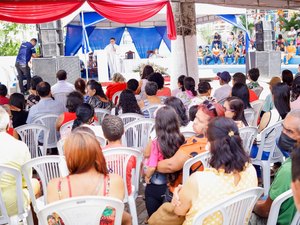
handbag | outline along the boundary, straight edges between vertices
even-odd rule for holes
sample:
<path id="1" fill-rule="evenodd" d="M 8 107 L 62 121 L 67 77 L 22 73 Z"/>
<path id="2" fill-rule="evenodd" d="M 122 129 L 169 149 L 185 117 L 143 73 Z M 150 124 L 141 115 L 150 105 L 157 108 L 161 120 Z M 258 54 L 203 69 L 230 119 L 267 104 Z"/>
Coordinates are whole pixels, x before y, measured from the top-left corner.
<path id="1" fill-rule="evenodd" d="M 151 177 L 150 182 L 153 184 L 158 185 L 162 185 L 167 184 L 167 179 L 166 174 L 158 173 L 160 172 L 155 171 L 153 175 Z"/>

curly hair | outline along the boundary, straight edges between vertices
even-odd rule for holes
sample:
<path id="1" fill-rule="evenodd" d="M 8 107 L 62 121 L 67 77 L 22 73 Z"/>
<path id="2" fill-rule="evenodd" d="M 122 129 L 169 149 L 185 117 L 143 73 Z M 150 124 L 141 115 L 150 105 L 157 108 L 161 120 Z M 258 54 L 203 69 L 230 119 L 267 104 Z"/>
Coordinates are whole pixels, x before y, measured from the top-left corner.
<path id="1" fill-rule="evenodd" d="M 214 168 L 218 170 L 223 168 L 226 173 L 236 172 L 234 171 L 240 172 L 244 170 L 246 163 L 250 162 L 250 158 L 243 148 L 242 141 L 240 137 L 238 128 L 235 122 L 231 119 L 223 117 L 217 117 L 210 121 L 207 132 L 207 137 L 210 144 L 211 160 L 210 158 L 209 164 Z"/>
<path id="2" fill-rule="evenodd" d="M 134 94 L 131 90 L 126 89 L 121 92 L 120 97 L 118 108 L 120 108 L 122 109 L 122 113 L 135 113 L 142 114 L 142 113 L 138 104 L 136 98 Z"/>

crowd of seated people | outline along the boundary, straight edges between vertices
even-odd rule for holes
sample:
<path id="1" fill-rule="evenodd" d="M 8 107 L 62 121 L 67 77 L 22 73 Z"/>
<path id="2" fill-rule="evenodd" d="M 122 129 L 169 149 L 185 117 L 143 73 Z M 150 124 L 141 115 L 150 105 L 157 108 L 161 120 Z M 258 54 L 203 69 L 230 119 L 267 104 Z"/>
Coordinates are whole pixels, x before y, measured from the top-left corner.
<path id="1" fill-rule="evenodd" d="M 262 185 L 261 167 L 251 165 L 251 158 L 255 158 L 260 141 L 261 132 L 279 121 L 283 121 L 281 134 L 275 142 L 284 157 L 282 162 L 273 165 L 274 178 L 267 195 L 258 200 L 253 210 L 248 212 L 250 224 L 266 224 L 272 204 L 279 195 L 292 188 L 296 199 L 295 203 L 291 198 L 280 207 L 277 224 L 281 225 L 290 224 L 296 212 L 296 204 L 299 209 L 299 168 L 293 162 L 299 162 L 299 148 L 296 144 L 300 141 L 300 106 L 299 102 L 300 88 L 299 76 L 294 77 L 289 71 L 283 71 L 282 77 L 274 77 L 268 82 L 269 86 L 264 104 L 258 120 L 249 122 L 246 113 L 251 112 L 255 113 L 256 108 L 251 105 L 259 99 L 258 89 L 262 88 L 259 78 L 259 69 L 248 70 L 247 75 L 238 72 L 232 76 L 226 71 L 217 74 L 219 88 L 213 90 L 209 82 L 203 80 L 196 87 L 196 82 L 192 77 L 183 75 L 178 78 L 178 87 L 172 91 L 166 86 L 162 74 L 154 72 L 152 66 L 146 66 L 140 81 L 133 79 L 121 82 L 125 89 L 121 93 L 117 105 L 110 101 L 111 93 L 106 95 L 100 83 L 94 80 L 86 82 L 80 78 L 68 91 L 65 106 L 54 98 L 50 84 L 38 77 L 32 78 L 30 96 L 14 93 L 8 96 L 5 85 L 0 86 L 0 97 L 3 102 L 0 107 L 0 151 L 2 155 L 0 164 L 11 166 L 21 171 L 20 167 L 30 160 L 30 147 L 23 142 L 14 129 L 25 124 L 34 124 L 39 117 L 50 114 L 57 114 L 57 121 L 53 125 L 58 131 L 67 122 L 74 121 L 70 133 L 63 137 L 63 152 L 69 172 L 68 176 L 55 178 L 49 182 L 47 190 L 47 204 L 77 196 L 106 196 L 123 200 L 126 193 L 133 194 L 131 183 L 137 163 L 136 158 L 132 157 L 127 161 L 126 174 L 123 178 L 107 169 L 104 153 L 112 148 L 125 148 L 127 143 L 122 143 L 122 137 L 126 129 L 121 116 L 129 113 L 137 115 L 136 122 L 142 116 L 154 122 L 154 128 L 144 142 L 148 143 L 140 149 L 143 155 L 142 175 L 145 183 L 145 189 L 141 188 L 140 193 L 144 195 L 149 224 L 182 224 L 187 225 L 192 224 L 196 215 L 219 201 L 227 198 L 238 192 Z M 16 201 L 18 197 L 11 191 L 15 184 L 11 177 L 0 176 L 1 192 L 9 215 L 16 214 Z M 239 131 L 252 125 L 257 124 L 258 134 L 250 153 L 243 148 L 243 142 Z M 189 179 L 183 181 L 183 170 L 186 162 L 197 155 L 209 152 L 208 169 L 200 163 L 191 167 Z M 99 218 L 100 224 L 114 224 L 115 209 L 107 207 Z M 207 217 L 204 224 L 222 224 L 223 218 L 218 212 Z M 125 207 L 121 224 L 132 224 L 132 216 Z M 109 110 L 110 114 L 100 120 L 95 113 L 97 108 Z M 40 184 L 36 179 L 32 178 L 35 196 L 42 195 Z M 24 201 L 27 206 L 31 202 L 25 181 L 23 183 Z M 144 107 L 155 105 L 154 112 L 144 111 Z M 271 156 L 265 151 L 260 160 L 267 160 Z M 105 144 L 100 143 L 99 137 L 105 140 Z M 185 132 L 191 132 L 191 136 L 184 136 Z M 57 83 L 63 84 L 66 80 Z"/>

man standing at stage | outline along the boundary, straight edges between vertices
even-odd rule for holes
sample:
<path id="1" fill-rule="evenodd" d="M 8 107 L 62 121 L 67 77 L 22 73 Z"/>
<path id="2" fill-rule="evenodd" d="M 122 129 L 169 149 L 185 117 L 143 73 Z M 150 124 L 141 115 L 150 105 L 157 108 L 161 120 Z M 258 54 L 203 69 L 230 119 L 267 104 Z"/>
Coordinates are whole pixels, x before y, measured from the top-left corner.
<path id="1" fill-rule="evenodd" d="M 114 73 L 119 72 L 120 68 L 119 48 L 119 47 L 115 42 L 115 38 L 111 37 L 113 38 L 110 38 L 110 44 L 105 47 L 105 51 L 107 52 L 107 57 L 109 69 L 109 79 L 111 79 Z"/>
<path id="2" fill-rule="evenodd" d="M 30 67 L 28 65 L 29 60 L 30 62 L 31 57 L 36 57 L 36 53 L 35 48 L 34 48 L 37 42 L 37 39 L 33 38 L 29 41 L 31 42 L 23 42 L 20 47 L 19 52 L 17 56 L 15 66 L 17 70 L 18 76 L 17 76 L 19 83 L 20 90 L 24 95 L 25 91 L 23 83 L 23 79 L 26 78 L 27 82 L 27 87 L 26 91 L 28 91 L 30 87 L 31 75 L 30 71 Z"/>

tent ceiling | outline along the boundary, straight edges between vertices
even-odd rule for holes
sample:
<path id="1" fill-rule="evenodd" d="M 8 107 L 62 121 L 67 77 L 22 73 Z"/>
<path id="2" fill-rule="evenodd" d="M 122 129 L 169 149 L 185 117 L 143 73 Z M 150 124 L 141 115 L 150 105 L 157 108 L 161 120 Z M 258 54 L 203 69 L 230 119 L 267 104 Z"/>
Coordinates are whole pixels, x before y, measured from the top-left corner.
<path id="1" fill-rule="evenodd" d="M 221 6 L 239 7 L 252 9 L 256 8 L 267 9 L 295 9 L 300 8 L 300 0 L 195 0 L 196 3 L 202 3 L 213 4 Z M 172 2 L 185 1 L 192 1 L 190 0 L 171 0 Z"/>

